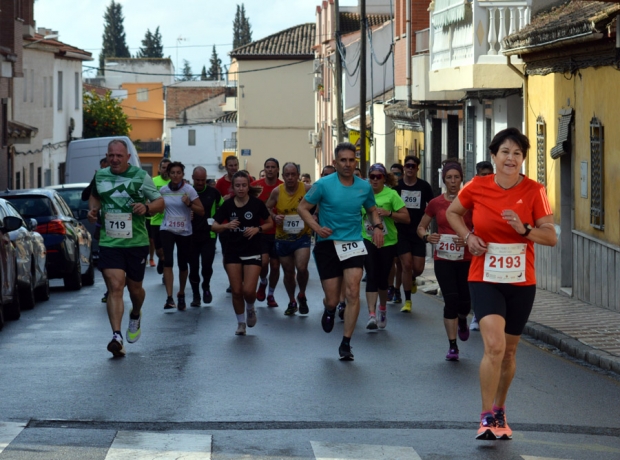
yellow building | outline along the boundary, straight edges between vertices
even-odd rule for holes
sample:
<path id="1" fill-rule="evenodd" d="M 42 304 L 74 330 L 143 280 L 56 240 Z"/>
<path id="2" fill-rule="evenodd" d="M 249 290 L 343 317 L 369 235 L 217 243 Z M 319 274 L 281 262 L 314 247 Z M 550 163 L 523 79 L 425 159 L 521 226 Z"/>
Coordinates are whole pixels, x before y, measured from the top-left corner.
<path id="1" fill-rule="evenodd" d="M 571 1 L 547 13 L 534 17 L 530 28 L 508 37 L 504 43 L 507 55 L 518 54 L 526 64 L 527 134 L 532 146 L 527 161 L 527 175 L 546 185 L 555 220 L 562 230 L 556 248 L 537 248 L 537 276 L 539 286 L 556 292 L 564 292 L 586 302 L 620 311 L 620 296 L 616 287 L 620 284 L 620 195 L 616 189 L 620 172 L 620 133 L 616 128 L 620 82 L 616 59 L 616 16 L 620 11 L 620 5 L 612 3 L 588 3 Z"/>

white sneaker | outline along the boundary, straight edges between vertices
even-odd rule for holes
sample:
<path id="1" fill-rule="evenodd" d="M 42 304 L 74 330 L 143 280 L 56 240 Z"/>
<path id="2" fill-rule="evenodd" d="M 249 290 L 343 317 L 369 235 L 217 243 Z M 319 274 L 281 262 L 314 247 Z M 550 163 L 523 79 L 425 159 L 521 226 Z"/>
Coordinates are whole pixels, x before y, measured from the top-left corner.
<path id="1" fill-rule="evenodd" d="M 114 332 L 112 339 L 107 346 L 107 350 L 112 353 L 113 357 L 124 357 L 126 353 L 125 350 L 122 337 L 118 334 Z"/>
<path id="2" fill-rule="evenodd" d="M 255 326 L 257 321 L 257 317 L 256 312 L 254 308 L 250 309 L 247 309 L 246 314 L 246 318 L 247 326 L 249 327 L 253 327 Z"/>
<path id="3" fill-rule="evenodd" d="M 235 335 L 246 335 L 246 323 L 238 323 L 238 327 L 235 333 Z"/>
<path id="4" fill-rule="evenodd" d="M 479 324 L 475 316 L 473 316 L 472 320 L 469 327 L 470 331 L 479 331 L 480 329 Z"/>
<path id="5" fill-rule="evenodd" d="M 384 310 L 379 309 L 378 311 L 377 320 L 377 324 L 379 328 L 383 329 L 386 327 L 387 321 L 387 310 L 388 309 Z"/>
<path id="6" fill-rule="evenodd" d="M 366 328 L 370 330 L 376 330 L 377 328 L 377 322 L 376 317 L 372 316 L 370 316 Z"/>

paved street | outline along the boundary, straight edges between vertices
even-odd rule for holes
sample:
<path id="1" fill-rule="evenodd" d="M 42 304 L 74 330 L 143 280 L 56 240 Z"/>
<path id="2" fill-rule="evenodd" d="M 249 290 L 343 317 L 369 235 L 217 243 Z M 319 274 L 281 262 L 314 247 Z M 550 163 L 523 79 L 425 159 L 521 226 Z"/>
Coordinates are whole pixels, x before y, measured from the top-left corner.
<path id="1" fill-rule="evenodd" d="M 467 343 L 459 343 L 462 358 L 457 364 L 444 361 L 447 345 L 442 322 L 442 304 L 439 298 L 420 293 L 413 296 L 414 313 L 400 314 L 400 305 L 390 305 L 386 331 L 366 332 L 366 314 L 361 314 L 352 343 L 355 361 L 347 363 L 337 360 L 342 324 L 337 321 L 333 332 L 325 335 L 320 325 L 322 291 L 313 265 L 308 295 L 311 312 L 307 317 L 285 317 L 286 296 L 280 283 L 275 295 L 280 307 L 272 310 L 258 302 L 258 324 L 244 337 L 235 336 L 236 323 L 229 297 L 224 292 L 227 282 L 218 252 L 213 283 L 214 304 L 166 315 L 163 310 L 165 291 L 154 268 L 148 268 L 145 282 L 147 297 L 140 342 L 125 345 L 128 353 L 125 359 L 111 359 L 105 347 L 111 336 L 104 305 L 99 302 L 104 289 L 99 273 L 95 286 L 75 293 L 65 292 L 57 281 L 50 302 L 40 304 L 0 332 L 0 355 L 2 359 L 0 413 L 0 459 L 119 459 L 123 458 L 272 459 L 575 459 L 620 459 L 620 379 L 567 360 L 532 341 L 523 341 L 519 349 L 518 370 L 508 399 L 507 414 L 515 435 L 512 441 L 487 443 L 474 440 L 479 412 L 478 366 L 481 355 L 481 338 L 475 332 Z"/>

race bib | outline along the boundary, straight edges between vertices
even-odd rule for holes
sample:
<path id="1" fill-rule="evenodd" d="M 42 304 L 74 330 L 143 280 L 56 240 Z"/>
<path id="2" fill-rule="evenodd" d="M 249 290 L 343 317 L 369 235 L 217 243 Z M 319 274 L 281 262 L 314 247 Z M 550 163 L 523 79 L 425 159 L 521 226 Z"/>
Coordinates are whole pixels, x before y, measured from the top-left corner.
<path id="1" fill-rule="evenodd" d="M 108 212 L 105 216 L 105 223 L 106 235 L 113 238 L 118 238 L 131 239 L 133 235 L 132 222 L 132 213 L 112 213 Z"/>
<path id="2" fill-rule="evenodd" d="M 489 243 L 487 249 L 484 262 L 484 272 L 483 281 L 499 283 L 520 283 L 526 281 L 526 251 L 527 245 L 522 243 L 506 244 Z"/>
<path id="3" fill-rule="evenodd" d="M 165 229 L 174 233 L 180 233 L 184 232 L 187 228 L 187 220 L 185 216 L 166 216 L 165 221 Z"/>
<path id="4" fill-rule="evenodd" d="M 283 228 L 284 232 L 288 234 L 298 234 L 303 231 L 304 227 L 304 222 L 300 216 L 296 214 L 290 215 L 284 215 Z"/>
<path id="5" fill-rule="evenodd" d="M 343 261 L 355 256 L 366 255 L 367 253 L 364 243 L 361 239 L 360 241 L 334 241 L 335 248 L 340 261 Z"/>
<path id="6" fill-rule="evenodd" d="M 372 235 L 374 231 L 373 224 L 369 219 L 368 216 L 365 220 L 365 225 L 366 231 L 368 235 Z M 388 230 L 382 218 L 381 222 L 383 226 L 383 235 L 387 235 L 388 234 Z"/>
<path id="7" fill-rule="evenodd" d="M 401 197 L 404 202 L 406 207 L 410 209 L 421 209 L 421 191 L 415 191 L 401 190 Z"/>
<path id="8" fill-rule="evenodd" d="M 448 260 L 454 261 L 459 260 L 463 260 L 464 256 L 464 246 L 458 247 L 454 241 L 455 235 L 442 234 L 439 241 L 436 246 L 436 254 L 438 258 Z"/>

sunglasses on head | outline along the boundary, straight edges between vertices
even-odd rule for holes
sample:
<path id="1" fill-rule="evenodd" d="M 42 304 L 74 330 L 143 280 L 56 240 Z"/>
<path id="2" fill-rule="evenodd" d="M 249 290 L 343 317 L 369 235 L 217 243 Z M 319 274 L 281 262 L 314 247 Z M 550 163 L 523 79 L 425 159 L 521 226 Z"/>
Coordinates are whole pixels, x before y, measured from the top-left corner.
<path id="1" fill-rule="evenodd" d="M 383 174 L 370 174 L 369 177 L 369 179 L 374 180 L 379 180 L 383 178 L 384 177 Z"/>
<path id="2" fill-rule="evenodd" d="M 407 163 L 403 166 L 406 168 L 413 169 L 411 168 L 416 168 L 417 166 L 417 164 L 413 163 Z"/>

